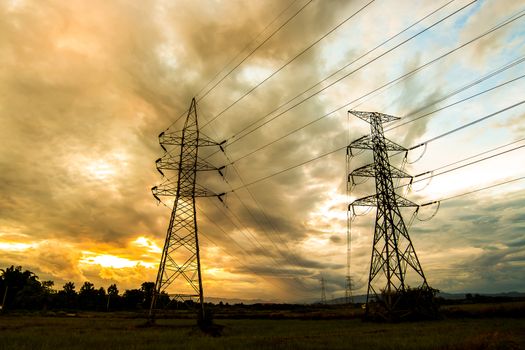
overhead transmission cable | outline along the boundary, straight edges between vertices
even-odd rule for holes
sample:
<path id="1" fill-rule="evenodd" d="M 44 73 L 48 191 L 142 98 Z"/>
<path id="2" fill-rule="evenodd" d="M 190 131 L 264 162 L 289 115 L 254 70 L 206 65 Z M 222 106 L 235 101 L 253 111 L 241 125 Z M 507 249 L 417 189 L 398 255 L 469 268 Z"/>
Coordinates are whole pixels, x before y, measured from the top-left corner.
<path id="1" fill-rule="evenodd" d="M 442 96 L 430 103 L 413 111 L 408 114 L 404 115 L 404 118 L 412 116 L 422 111 L 431 106 L 439 103 L 449 98 L 454 95 L 458 94 L 466 90 L 499 74 L 511 68 L 524 62 L 525 60 L 525 56 L 521 56 L 517 58 L 489 73 L 481 77 L 480 78 Z M 393 127 L 391 125 L 397 124 L 404 121 L 401 119 L 388 123 L 389 129 L 397 128 L 397 126 Z M 515 81 L 514 80 L 506 81 L 509 83 Z M 490 91 L 490 89 L 483 91 L 485 92 Z M 501 87 L 499 85 L 494 88 Z M 521 78 L 522 76 L 518 77 Z"/>
<path id="2" fill-rule="evenodd" d="M 272 280 L 263 275 L 261 275 L 254 270 L 250 267 L 243 263 L 239 258 L 232 254 L 226 249 L 218 244 L 207 235 L 203 234 L 202 236 L 209 241 L 215 246 L 222 250 L 223 252 L 234 259 L 242 266 L 248 271 L 252 273 L 257 276 L 262 278 L 271 284 L 275 287 L 279 288 Z M 212 221 L 213 224 L 221 230 L 221 232 L 225 233 L 226 232 Z M 201 214 L 207 217 L 202 211 Z"/>
<path id="3" fill-rule="evenodd" d="M 272 244 L 276 250 L 279 256 L 291 266 L 297 265 L 297 266 L 301 265 L 296 258 L 295 254 L 291 253 L 290 255 L 285 254 L 279 247 L 268 233 L 262 224 L 257 220 L 255 216 L 250 209 L 244 202 L 237 193 L 234 193 L 243 206 L 252 218 L 259 226 L 262 231 Z M 226 215 L 232 224 L 250 240 L 250 238 L 244 232 L 245 231 L 248 232 L 253 239 L 259 246 L 262 250 L 267 250 L 265 246 L 261 242 L 253 232 L 245 225 L 243 223 L 239 216 L 235 214 L 235 212 L 226 207 L 226 208 L 237 221 L 239 225 L 243 227 L 244 231 L 240 227 Z M 283 265 L 273 256 L 270 256 L 275 263 L 277 267 Z M 290 256 L 294 258 L 295 262 L 290 261 Z M 271 221 L 265 216 L 270 225 L 272 225 Z M 287 247 L 286 242 L 281 243 Z M 255 199 L 252 194 L 252 198 L 258 203 L 256 199 Z M 257 248 L 253 242 L 251 242 L 254 246 L 257 250 Z M 218 206 L 214 201 L 214 203 L 218 208 Z M 240 176 L 238 172 L 236 173 Z"/>
<path id="4" fill-rule="evenodd" d="M 267 251 L 266 247 L 265 247 L 253 232 L 245 225 L 243 223 L 235 212 L 226 207 L 226 210 L 234 217 L 237 222 L 233 221 L 226 213 L 225 216 L 235 227 L 238 231 L 242 233 L 250 242 L 256 250 L 261 249 L 264 251 Z M 275 256 L 270 255 L 271 261 L 272 259 L 276 267 L 281 265 L 277 260 Z M 219 207 L 215 202 L 214 203 L 215 207 Z M 253 242 L 256 241 L 257 245 Z M 247 231 L 249 235 L 246 234 Z"/>
<path id="5" fill-rule="evenodd" d="M 232 141 L 223 146 L 225 149 L 253 132 L 284 114 L 325 89 L 331 86 L 375 60 L 389 52 L 436 25 L 440 22 L 450 17 L 466 7 L 463 7 L 458 10 L 416 34 L 377 57 L 347 74 L 341 78 L 322 89 L 302 100 L 276 115 L 262 124 L 242 135 L 238 137 L 236 135 L 241 133 L 281 108 L 287 104 L 319 84 L 319 83 L 307 89 L 295 97 L 281 105 L 275 109 L 244 128 L 228 139 Z M 461 48 L 460 46 L 423 65 L 409 72 L 404 74 L 397 78 L 349 102 L 344 105 L 333 110 L 327 113 L 321 117 L 295 130 L 287 135 L 287 136 L 304 128 L 342 109 L 347 107 L 351 104 L 358 101 L 375 92 L 391 84 L 397 83 L 427 66 L 443 58 Z M 478 37 L 462 45 L 462 47 L 478 39 L 481 37 Z M 207 159 L 219 152 L 214 152 L 205 158 Z M 352 63 L 367 55 L 370 51 L 357 59 L 352 62 Z M 401 32 L 390 38 L 387 42 L 401 33 Z M 487 31 L 484 35 L 488 35 Z"/>
<path id="6" fill-rule="evenodd" d="M 259 44 L 247 55 L 238 63 L 231 69 L 230 69 L 226 75 L 225 75 L 209 89 L 200 97 L 196 100 L 199 101 L 203 99 L 217 86 L 228 76 L 234 71 L 261 47 L 267 42 L 279 31 L 284 27 L 291 21 L 305 8 L 314 0 L 310 0 L 301 7 L 290 17 L 275 30 L 265 39 Z"/>
<path id="7" fill-rule="evenodd" d="M 425 145 L 434 141 L 471 126 L 493 117 L 501 113 L 521 105 L 525 103 L 525 99 L 519 102 L 492 113 L 456 128 L 449 131 L 443 134 L 434 137 L 426 141 L 411 147 L 407 150 L 412 150 Z"/>
<path id="8" fill-rule="evenodd" d="M 405 187 L 414 183 L 421 182 L 442 175 L 482 162 L 517 150 L 525 147 L 525 145 L 521 145 L 486 157 L 477 160 L 449 169 L 443 171 L 438 173 L 434 173 L 435 171 L 446 168 L 459 163 L 464 162 L 470 159 L 478 157 L 485 154 L 490 153 L 496 150 L 509 145 L 508 143 L 507 145 L 501 146 L 495 148 L 469 157 L 456 162 L 445 165 L 439 167 L 414 176 L 414 178 L 423 176 L 429 174 L 429 176 L 419 179 L 412 181 L 411 183 L 397 186 L 395 189 Z M 510 144 L 514 144 L 525 139 L 520 139 L 522 140 L 515 141 Z"/>
<path id="9" fill-rule="evenodd" d="M 238 261 L 243 267 L 251 272 L 256 275 L 262 278 L 271 284 L 275 287 L 280 288 L 280 287 L 276 285 L 273 281 L 263 274 L 260 274 L 249 266 L 245 264 L 237 257 L 232 254 L 226 249 L 222 247 L 212 240 L 208 235 L 204 235 L 205 238 L 209 240 L 213 244 L 219 248 L 228 255 Z M 216 227 L 238 247 L 244 252 L 255 259 L 258 258 L 257 257 L 243 249 L 222 227 L 218 225 L 216 221 L 214 220 L 201 209 L 203 208 L 199 208 L 200 213 L 211 223 Z M 276 270 L 279 271 L 279 265 Z M 273 273 L 272 276 L 276 276 Z"/>
<path id="10" fill-rule="evenodd" d="M 199 101 L 203 98 L 221 82 L 245 61 L 259 49 L 263 44 L 269 40 L 289 22 L 299 14 L 304 8 L 310 4 L 314 0 L 310 0 L 275 30 L 261 43 L 251 51 L 247 55 L 218 82 L 211 88 L 207 91 L 205 95 L 198 99 L 197 101 Z M 198 95 L 218 77 L 231 63 L 254 42 L 275 22 L 298 0 L 294 0 L 282 11 L 252 40 L 227 63 L 203 88 L 201 88 L 197 95 Z M 169 125 L 166 129 L 167 130 L 177 123 L 187 112 L 189 110 L 185 110 L 176 120 Z"/>
<path id="11" fill-rule="evenodd" d="M 220 248 L 228 255 L 232 257 L 238 261 L 242 266 L 256 275 L 264 279 L 272 284 L 274 283 L 263 275 L 261 275 L 243 263 L 239 259 L 217 244 L 207 235 L 202 235 L 216 246 Z M 254 254 L 249 253 L 243 248 L 223 229 L 213 220 L 199 207 L 200 212 L 208 219 L 208 221 L 215 225 L 222 233 L 236 244 L 241 250 L 243 252 L 251 256 Z M 170 211 L 172 209 L 162 201 L 159 202 Z"/>
<path id="12" fill-rule="evenodd" d="M 441 202 L 457 198 L 463 196 L 482 191 L 500 186 L 507 184 L 525 179 L 525 176 L 524 176 L 512 179 L 499 183 L 491 185 L 481 188 L 466 192 L 448 197 L 433 201 L 434 202 Z"/>
<path id="13" fill-rule="evenodd" d="M 259 240 L 242 222 L 238 216 L 232 211 L 227 208 L 229 213 L 234 217 L 237 223 L 230 218 L 226 213 L 225 216 L 234 226 L 237 230 L 243 234 L 253 246 L 257 250 L 262 249 L 260 250 L 266 252 L 265 256 L 270 258 L 273 266 L 277 271 L 281 271 L 283 268 L 282 264 L 275 257 Z M 229 236 L 230 240 L 235 241 L 237 246 L 242 248 L 239 243 Z M 288 275 L 289 273 L 283 270 L 281 276 Z M 215 221 L 211 221 L 218 227 L 220 227 Z M 254 254 L 248 252 L 249 256 L 254 256 Z M 261 255 L 255 255 L 256 260 Z M 212 203 L 217 207 L 220 207 L 214 202 Z M 260 246 L 258 247 L 254 243 L 254 241 Z M 221 231 L 224 231 L 221 227 Z M 247 231 L 249 235 L 246 234 Z M 210 217 L 206 215 L 208 218 Z"/>
<path id="14" fill-rule="evenodd" d="M 346 78 L 356 72 L 369 65 L 413 39 L 434 27 L 463 10 L 477 1 L 478 0 L 474 0 L 451 13 L 422 30 L 399 43 L 370 60 L 349 72 L 298 102 L 275 115 L 271 118 L 251 130 L 246 131 L 267 117 L 278 111 L 279 109 L 295 99 L 295 98 L 278 107 L 264 116 L 249 124 L 238 132 L 233 136 L 229 138 L 234 140 L 224 145 L 228 147 L 244 138 L 258 129 L 305 102 L 311 98 Z M 311 89 L 310 88 L 297 95 L 300 96 Z M 362 56 L 363 58 L 366 54 Z"/>
<path id="15" fill-rule="evenodd" d="M 422 118 L 424 118 L 443 110 L 481 95 L 499 88 L 523 78 L 525 74 L 516 78 L 509 80 L 498 85 L 484 90 L 480 92 L 462 99 L 458 101 L 429 112 L 425 114 L 404 122 L 404 123 L 385 129 L 386 132 L 413 122 Z M 327 113 L 322 116 L 307 123 L 277 138 L 235 159 L 232 163 L 235 163 L 252 155 L 274 144 L 323 119 L 337 111 L 349 105 L 347 104 Z M 459 93 L 472 86 L 472 84 L 468 84 L 452 93 L 448 94 L 447 99 L 457 93 Z M 515 62 L 511 63 L 513 64 L 506 65 L 496 71 L 500 73 L 514 66 Z M 493 76 L 493 72 L 477 80 L 479 83 Z M 419 110 L 423 110 L 437 103 L 438 102 L 434 101 L 418 109 Z M 520 63 L 525 61 L 525 56 L 519 60 Z M 439 98 L 439 102 L 445 100 Z M 412 115 L 412 113 L 405 116 L 405 117 Z"/>
<path id="16" fill-rule="evenodd" d="M 430 139 L 409 148 L 407 150 L 412 150 L 439 139 L 459 131 L 483 121 L 493 117 L 502 113 L 525 103 L 525 100 L 524 100 L 515 104 L 504 108 L 498 111 L 485 116 L 442 134 L 436 136 Z M 231 191 L 235 191 L 245 187 L 250 186 L 294 169 L 315 161 L 345 149 L 349 146 L 346 145 L 333 150 L 322 154 L 315 157 L 294 165 L 281 170 L 245 184 L 245 185 L 236 187 Z M 399 152 L 393 155 L 401 154 L 405 152 Z"/>
<path id="17" fill-rule="evenodd" d="M 293 0 L 261 31 L 252 39 L 232 58 L 228 61 L 221 70 L 217 72 L 211 80 L 204 86 L 199 90 L 195 96 L 198 98 L 201 93 L 220 75 L 245 51 L 255 42 L 256 42 L 263 33 L 272 25 L 289 9 L 299 0 Z"/>
<path id="18" fill-rule="evenodd" d="M 278 231 L 273 223 L 269 218 L 262 206 L 253 193 L 249 188 L 245 187 L 252 200 L 254 201 L 256 205 L 268 224 L 271 226 L 274 233 L 277 237 L 281 245 L 283 245 L 287 252 L 290 252 L 289 256 L 291 256 L 294 261 L 295 265 L 300 265 L 299 261 L 295 255 L 278 233 Z M 258 223 L 259 227 L 263 230 L 263 232 L 268 238 L 272 244 L 286 260 L 290 263 L 288 259 L 288 255 L 283 253 L 271 236 L 268 234 L 264 228 L 255 217 L 251 211 L 248 207 L 243 201 L 237 193 L 232 191 L 244 207 L 248 212 L 254 221 Z M 241 183 L 244 183 L 244 179 L 243 179 L 235 165 L 232 163 L 232 167 L 241 181 Z"/>
<path id="19" fill-rule="evenodd" d="M 395 125 L 384 130 L 387 132 L 397 128 L 413 122 L 419 120 L 435 113 L 451 107 L 486 93 L 507 85 L 516 81 L 524 78 L 525 74 L 520 76 L 504 82 L 475 94 L 464 98 L 448 105 L 439 108 L 430 112 L 424 114 L 412 119 L 408 120 L 403 123 Z M 435 102 L 430 105 L 436 104 Z"/>
<path id="20" fill-rule="evenodd" d="M 375 1 L 376 0 L 371 0 L 351 15 L 338 24 L 315 41 L 297 54 L 293 58 L 289 60 L 283 65 L 261 81 L 234 101 L 202 126 L 203 128 L 218 118 L 227 111 L 242 100 L 249 95 L 255 90 L 280 72 L 286 67 L 304 54 L 320 42 L 342 26 L 358 14 Z"/>
<path id="21" fill-rule="evenodd" d="M 301 264 L 294 253 L 289 248 L 286 241 L 282 240 L 275 226 L 268 216 L 260 203 L 249 188 L 246 188 L 247 191 L 266 221 L 270 226 L 282 245 L 285 247 L 285 251 L 290 252 L 289 254 L 285 254 L 282 250 L 276 243 L 272 237 L 267 231 L 263 224 L 257 219 L 250 208 L 242 199 L 236 191 L 234 194 L 253 220 L 258 226 L 274 247 L 282 258 L 291 266 L 295 265 L 300 266 Z M 237 168 L 231 161 L 228 155 L 224 153 L 227 159 L 242 183 L 244 181 Z M 262 248 L 264 249 L 263 245 L 259 241 L 252 232 L 248 231 Z M 241 220 L 236 216 L 238 222 L 243 225 L 245 230 L 248 230 L 246 226 L 242 224 Z M 293 258 L 294 262 L 290 261 L 289 257 Z M 229 185 L 228 181 L 225 182 Z"/>
<path id="22" fill-rule="evenodd" d="M 444 106 L 407 121 L 401 124 L 393 126 L 384 130 L 387 132 L 397 128 L 403 126 L 429 116 L 436 113 L 481 95 L 494 90 L 500 88 L 525 77 L 525 74 L 516 78 L 509 80 L 498 85 L 487 89 L 473 95 L 464 98 L 451 104 Z M 245 154 L 235 159 L 232 164 L 237 162 L 250 156 L 270 146 L 315 123 L 326 117 L 326 114 L 321 117 L 310 122 L 304 125 L 299 128 L 293 130 L 288 133 Z M 422 108 L 425 109 L 435 104 L 437 104 L 433 102 Z"/>
<path id="23" fill-rule="evenodd" d="M 341 109 L 369 95 L 374 92 L 416 73 L 426 67 L 457 51 L 474 42 L 512 22 L 524 16 L 525 16 L 525 10 L 523 10 L 521 15 L 506 21 L 494 27 L 482 34 L 468 41 L 448 52 L 436 58 L 401 76 L 362 96 L 358 99 L 354 100 L 339 108 L 328 113 L 332 114 Z M 225 147 L 228 147 L 244 138 L 258 129 L 269 123 L 290 110 L 294 108 L 316 94 L 324 90 L 345 78 L 354 72 L 371 63 L 378 58 L 382 56 L 380 55 L 372 60 L 332 83 L 305 99 L 273 117 L 262 124 L 238 137 L 231 142 L 226 144 Z M 426 29 L 432 28 L 431 26 Z"/>

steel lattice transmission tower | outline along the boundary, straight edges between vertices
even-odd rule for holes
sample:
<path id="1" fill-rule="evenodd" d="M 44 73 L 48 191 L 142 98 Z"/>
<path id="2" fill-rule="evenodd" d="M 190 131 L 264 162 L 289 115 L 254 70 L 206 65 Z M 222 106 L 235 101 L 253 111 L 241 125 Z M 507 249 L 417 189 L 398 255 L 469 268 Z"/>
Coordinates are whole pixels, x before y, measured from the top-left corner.
<path id="1" fill-rule="evenodd" d="M 347 248 L 347 252 L 346 259 L 347 257 L 346 265 L 345 288 L 345 304 L 349 304 L 353 303 L 352 286 L 352 281 L 350 273 L 351 246 L 350 225 L 350 218 L 348 218 L 347 235 L 346 240 Z"/>
<path id="2" fill-rule="evenodd" d="M 192 300 L 198 303 L 200 316 L 204 318 L 204 299 L 202 279 L 195 197 L 208 197 L 217 196 L 221 198 L 222 194 L 218 195 L 196 184 L 197 172 L 217 170 L 220 174 L 223 167 L 217 168 L 198 157 L 199 148 L 207 146 L 220 146 L 220 144 L 211 140 L 200 134 L 199 130 L 195 97 L 193 97 L 182 132 L 162 132 L 159 136 L 159 143 L 166 153 L 162 158 L 157 159 L 156 164 L 158 171 L 164 176 L 163 170 L 170 170 L 178 172 L 177 176 L 165 181 L 160 185 L 152 187 L 152 192 L 155 198 L 160 201 L 160 196 L 171 196 L 175 198 L 156 280 L 154 293 L 150 308 L 149 317 L 153 322 L 157 302 L 161 293 L 166 293 L 176 301 Z M 177 156 L 169 152 L 166 146 L 175 146 L 181 149 Z M 173 285 L 174 293 L 169 293 L 167 288 Z"/>
<path id="3" fill-rule="evenodd" d="M 325 280 L 323 276 L 321 276 L 320 285 L 321 283 L 321 296 L 320 303 L 323 304 L 327 304 L 326 295 Z"/>
<path id="4" fill-rule="evenodd" d="M 400 304 L 401 294 L 408 289 L 407 278 L 413 283 L 412 287 L 428 289 L 427 281 L 415 251 L 399 208 L 404 207 L 417 207 L 417 205 L 395 193 L 393 178 L 412 178 L 406 172 L 391 165 L 389 158 L 389 151 L 407 151 L 407 149 L 385 138 L 383 131 L 383 124 L 400 118 L 375 112 L 348 111 L 353 115 L 369 123 L 371 127 L 371 134 L 362 137 L 354 141 L 348 146 L 351 155 L 352 149 L 373 150 L 373 163 L 355 169 L 349 175 L 349 181 L 353 181 L 354 177 L 375 177 L 376 194 L 358 199 L 349 205 L 349 211 L 358 206 L 373 206 L 377 207 L 367 294 L 367 314 L 369 310 L 372 297 L 382 303 L 386 309 L 385 317 L 391 318 L 403 308 Z"/>

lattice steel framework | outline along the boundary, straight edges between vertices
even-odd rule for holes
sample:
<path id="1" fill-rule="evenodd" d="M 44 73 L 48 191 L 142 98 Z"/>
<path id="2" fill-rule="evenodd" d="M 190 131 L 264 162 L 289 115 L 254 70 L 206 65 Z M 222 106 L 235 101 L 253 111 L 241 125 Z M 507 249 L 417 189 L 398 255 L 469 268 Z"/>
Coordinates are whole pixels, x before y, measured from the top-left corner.
<path id="1" fill-rule="evenodd" d="M 375 112 L 348 111 L 353 115 L 371 124 L 371 134 L 362 137 L 350 143 L 348 152 L 352 155 L 352 149 L 372 150 L 374 162 L 354 170 L 348 176 L 350 182 L 354 182 L 354 177 L 375 177 L 376 194 L 358 199 L 349 205 L 349 210 L 353 211 L 355 206 L 375 206 L 377 209 L 368 283 L 367 298 L 367 314 L 372 297 L 384 303 L 387 313 L 391 314 L 395 312 L 399 299 L 399 292 L 405 291 L 407 287 L 407 273 L 410 272 L 411 282 L 419 283 L 417 287 L 429 287 L 412 243 L 399 208 L 417 206 L 416 204 L 395 193 L 393 178 L 412 178 L 406 172 L 391 165 L 389 158 L 389 151 L 407 151 L 405 148 L 385 138 L 383 131 L 383 124 L 400 118 Z"/>
<path id="2" fill-rule="evenodd" d="M 327 304 L 326 294 L 325 281 L 324 277 L 322 275 L 321 278 L 320 282 L 321 286 L 321 296 L 320 303 L 323 304 Z"/>
<path id="3" fill-rule="evenodd" d="M 177 171 L 177 175 L 152 188 L 153 196 L 160 201 L 159 196 L 171 196 L 175 198 L 156 280 L 154 293 L 149 313 L 150 321 L 154 318 L 158 298 L 161 293 L 166 293 L 176 301 L 192 300 L 200 304 L 200 316 L 204 316 L 203 304 L 204 300 L 202 281 L 195 197 L 205 197 L 220 196 L 196 184 L 197 172 L 217 170 L 220 174 L 223 167 L 218 168 L 199 158 L 198 153 L 200 147 L 211 146 L 220 146 L 220 144 L 205 137 L 199 131 L 196 104 L 196 100 L 192 100 L 182 132 L 164 132 L 159 135 L 159 143 L 166 153 L 162 158 L 157 159 L 156 164 L 158 171 L 164 176 L 164 171 L 168 170 Z M 180 153 L 175 157 L 165 146 L 175 146 L 174 149 L 180 148 Z M 169 293 L 168 289 L 172 284 L 177 293 Z"/>

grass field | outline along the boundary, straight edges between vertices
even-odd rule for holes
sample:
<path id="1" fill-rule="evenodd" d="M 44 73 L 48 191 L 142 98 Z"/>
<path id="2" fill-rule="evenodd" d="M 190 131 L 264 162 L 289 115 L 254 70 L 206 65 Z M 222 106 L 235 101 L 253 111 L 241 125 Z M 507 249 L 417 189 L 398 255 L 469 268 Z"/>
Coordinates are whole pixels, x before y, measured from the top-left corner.
<path id="1" fill-rule="evenodd" d="M 195 320 L 160 319 L 155 327 L 146 327 L 143 319 L 116 314 L 87 314 L 74 317 L 51 317 L 28 315 L 0 315 L 0 349 L 144 349 L 525 349 L 525 318 L 494 318 L 454 319 L 413 323 L 393 324 L 366 323 L 358 319 L 340 320 L 299 320 L 293 319 L 275 320 L 253 319 L 220 319 L 215 322 L 224 327 L 220 337 L 213 337 L 202 333 L 195 325 Z"/>

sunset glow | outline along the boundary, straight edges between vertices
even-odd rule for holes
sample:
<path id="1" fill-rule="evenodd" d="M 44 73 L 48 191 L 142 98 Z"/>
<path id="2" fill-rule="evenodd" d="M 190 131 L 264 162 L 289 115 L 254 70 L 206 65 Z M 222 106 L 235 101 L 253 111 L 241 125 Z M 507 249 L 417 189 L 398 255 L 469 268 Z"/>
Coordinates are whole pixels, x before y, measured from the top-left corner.
<path id="1" fill-rule="evenodd" d="M 99 265 L 102 267 L 106 267 L 117 268 L 117 269 L 130 267 L 141 266 L 141 265 L 150 268 L 154 267 L 155 264 L 151 263 L 146 263 L 142 261 L 131 260 L 124 258 L 116 256 L 105 254 L 99 254 L 92 252 L 87 251 L 83 251 L 81 259 L 79 260 L 79 264 L 94 265 Z"/>

